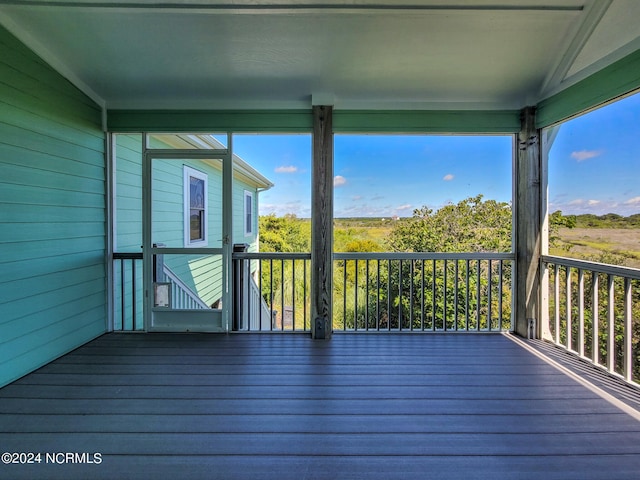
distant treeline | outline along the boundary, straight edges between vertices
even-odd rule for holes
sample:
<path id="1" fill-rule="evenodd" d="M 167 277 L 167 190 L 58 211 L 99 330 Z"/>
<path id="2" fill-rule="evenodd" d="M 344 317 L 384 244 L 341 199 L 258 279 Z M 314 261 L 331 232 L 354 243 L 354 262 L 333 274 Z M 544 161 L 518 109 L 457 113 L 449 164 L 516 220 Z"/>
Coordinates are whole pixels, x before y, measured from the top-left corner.
<path id="1" fill-rule="evenodd" d="M 564 217 L 575 218 L 575 228 L 640 228 L 640 213 L 631 215 L 626 217 L 613 213 L 609 213 L 607 214 L 598 216 L 593 214 L 571 215 L 567 215 Z"/>
<path id="2" fill-rule="evenodd" d="M 568 220 L 572 227 L 579 228 L 640 228 L 640 213 L 634 214 L 627 217 L 613 213 L 601 215 L 588 214 L 574 215 L 565 215 L 560 211 L 556 211 L 554 215 L 559 215 Z M 391 217 L 342 217 L 335 219 L 336 224 L 342 226 L 367 226 L 384 224 L 399 219 Z"/>

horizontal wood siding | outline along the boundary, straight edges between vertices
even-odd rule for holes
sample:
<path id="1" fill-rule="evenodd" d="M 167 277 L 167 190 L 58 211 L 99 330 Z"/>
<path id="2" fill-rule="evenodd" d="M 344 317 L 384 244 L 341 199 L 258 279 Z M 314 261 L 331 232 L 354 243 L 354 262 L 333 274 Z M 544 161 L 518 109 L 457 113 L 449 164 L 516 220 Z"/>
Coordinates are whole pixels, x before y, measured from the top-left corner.
<path id="1" fill-rule="evenodd" d="M 192 160 L 153 160 L 152 209 L 152 242 L 157 243 L 162 243 L 169 247 L 180 248 L 185 246 L 184 237 L 184 195 L 183 191 L 184 173 L 183 167 L 188 166 L 208 175 L 208 248 L 218 248 L 222 246 L 222 171 L 202 161 Z"/>
<path id="2" fill-rule="evenodd" d="M 114 251 L 121 252 L 140 252 L 143 241 L 142 234 L 142 134 L 136 134 L 126 135 L 120 134 L 115 136 L 114 155 L 115 161 L 114 196 L 115 205 L 114 212 L 115 239 L 114 246 Z"/>
<path id="3" fill-rule="evenodd" d="M 154 160 L 152 164 L 152 243 L 163 244 L 168 247 L 184 247 L 184 221 L 183 188 L 183 161 Z M 211 194 L 213 179 L 209 178 L 209 193 Z M 209 223 L 210 230 L 215 225 L 215 221 Z"/>
<path id="4" fill-rule="evenodd" d="M 0 465 L 0 477 L 15 479 L 64 479 L 75 478 L 291 480 L 308 479 L 453 479 L 637 480 L 640 469 L 640 422 L 503 335 L 369 335 L 335 334 L 330 342 L 312 341 L 308 335 L 112 334 L 100 338 L 0 391 L 0 426 L 4 452 L 100 452 L 102 464 L 68 464 Z"/>
<path id="5" fill-rule="evenodd" d="M 222 247 L 222 172 L 202 161 L 194 160 L 153 160 L 153 214 L 153 227 L 152 238 L 154 243 L 162 243 L 169 247 L 184 247 L 184 214 L 183 169 L 185 165 L 207 174 L 208 184 L 208 248 Z M 195 293 L 209 306 L 222 297 L 222 273 L 221 258 L 217 256 L 164 255 L 164 263 Z"/>
<path id="6" fill-rule="evenodd" d="M 255 251 L 256 233 L 258 230 L 258 213 L 257 209 L 258 199 L 258 194 L 255 187 L 248 184 L 238 179 L 234 179 L 233 186 L 233 243 L 245 243 L 250 244 L 249 251 Z M 245 235 L 244 200 L 245 202 L 244 191 L 249 191 L 253 193 L 253 235 Z"/>
<path id="7" fill-rule="evenodd" d="M 0 27 L 0 205 L 0 368 L 0 387 L 105 332 L 106 325 L 105 258 L 105 182 L 104 135 L 101 129 L 101 111 L 95 104 L 5 30 Z"/>

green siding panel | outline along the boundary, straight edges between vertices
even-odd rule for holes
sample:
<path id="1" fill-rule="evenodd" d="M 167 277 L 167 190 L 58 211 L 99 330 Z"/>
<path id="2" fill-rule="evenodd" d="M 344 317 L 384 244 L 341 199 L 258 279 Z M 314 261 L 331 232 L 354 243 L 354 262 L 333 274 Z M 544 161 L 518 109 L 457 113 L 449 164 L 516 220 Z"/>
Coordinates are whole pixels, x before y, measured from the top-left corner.
<path id="1" fill-rule="evenodd" d="M 84 164 L 87 164 L 96 167 L 96 158 L 102 158 L 104 149 L 102 144 L 96 144 L 97 149 L 88 148 L 84 146 L 71 144 L 65 140 L 48 135 L 48 132 L 41 133 L 37 133 L 24 128 L 6 124 L 0 122 L 0 134 L 1 144 L 7 149 L 15 147 L 25 152 L 38 152 L 55 158 L 56 162 L 68 161 L 73 162 L 74 170 Z"/>
<path id="2" fill-rule="evenodd" d="M 256 233 L 258 228 L 257 220 L 258 216 L 258 211 L 257 207 L 258 195 L 255 188 L 240 180 L 235 180 L 234 182 L 232 195 L 234 208 L 233 213 L 233 228 L 232 243 L 246 243 L 250 245 L 254 245 L 257 239 Z M 253 204 L 253 235 L 245 235 L 244 200 L 244 194 L 245 190 L 254 193 Z"/>
<path id="3" fill-rule="evenodd" d="M 14 308 L 15 313 L 12 318 L 21 318 L 33 308 L 39 311 L 43 308 L 73 299 L 73 295 L 82 299 L 87 293 L 88 283 L 94 280 L 103 281 L 104 273 L 102 263 L 90 266 L 81 265 L 77 268 L 48 273 L 40 276 L 12 282 L 3 283 L 3 294 L 12 299 L 6 303 L 10 304 L 22 300 L 31 301 L 36 305 L 30 305 L 26 302 L 18 308 Z M 0 324 L 6 323 L 7 319 L 3 317 Z M 44 300 L 39 298 L 46 295 L 50 296 Z"/>
<path id="4" fill-rule="evenodd" d="M 51 170 L 44 170 L 27 165 L 17 165 L 6 162 L 0 165 L 0 177 L 3 184 L 16 184 L 25 187 L 49 188 L 51 186 L 58 190 L 69 191 L 74 191 L 80 186 L 85 190 L 98 192 L 104 189 L 104 178 L 95 179 L 79 176 L 75 171 L 71 172 L 55 172 Z M 55 165 L 64 169 L 65 166 Z"/>
<path id="5" fill-rule="evenodd" d="M 33 95 L 37 95 L 43 92 L 48 92 L 42 88 L 52 89 L 59 96 L 73 100 L 73 104 L 75 108 L 82 109 L 82 104 L 91 108 L 91 109 L 99 111 L 99 108 L 94 101 L 75 88 L 71 87 L 69 83 L 60 81 L 60 75 L 56 72 L 45 62 L 40 58 L 34 55 L 28 47 L 23 44 L 17 39 L 3 30 L 0 34 L 0 63 L 7 65 L 11 68 L 23 74 L 38 79 L 47 86 L 36 90 L 30 90 L 26 93 Z"/>
<path id="6" fill-rule="evenodd" d="M 121 135 L 115 135 L 114 155 L 115 159 L 115 207 L 114 211 L 115 239 L 114 250 L 118 252 L 140 252 L 143 241 L 142 234 L 142 135 Z"/>
<path id="7" fill-rule="evenodd" d="M 104 150 L 104 138 L 99 123 L 93 126 L 87 121 L 83 119 L 77 119 L 77 121 L 67 121 L 63 123 L 56 120 L 57 111 L 49 112 L 43 110 L 36 112 L 23 110 L 6 102 L 4 98 L 0 98 L 0 122 L 10 124 L 24 130 L 26 134 L 36 133 L 74 145 L 81 146 L 100 152 Z M 96 121 L 101 122 L 98 111 Z M 41 107 L 46 108 L 46 104 Z"/>
<path id="8" fill-rule="evenodd" d="M 30 111 L 38 111 L 43 104 L 49 111 L 64 115 L 71 114 L 72 118 L 92 123 L 98 110 L 95 105 L 82 107 L 77 105 L 70 106 L 69 100 L 75 103 L 76 98 L 71 98 L 58 90 L 50 87 L 55 83 L 42 83 L 46 79 L 44 75 L 34 77 L 26 75 L 0 62 L 0 95 L 5 103 Z M 14 86 L 19 84 L 19 88 Z"/>
<path id="9" fill-rule="evenodd" d="M 185 165 L 203 173 L 207 174 L 208 188 L 208 247 L 222 247 L 222 171 L 204 161 L 192 160 L 153 160 L 153 187 L 152 192 L 153 202 L 153 220 L 152 237 L 154 243 L 163 243 L 170 247 L 184 247 L 184 210 L 183 187 Z M 209 306 L 220 299 L 222 290 L 222 272 L 219 256 L 164 255 L 164 262 L 170 270 Z"/>
<path id="10" fill-rule="evenodd" d="M 82 312 L 80 318 L 70 317 L 66 321 L 45 330 L 39 336 L 45 338 L 39 342 L 6 345 L 10 348 L 3 349 L 2 355 L 11 358 L 10 362 L 0 363 L 0 376 L 6 384 L 23 376 L 23 372 L 29 372 L 49 362 L 49 359 L 54 359 L 71 351 L 90 340 L 96 338 L 104 333 L 104 327 L 97 324 L 93 321 L 87 321 L 86 318 L 94 318 L 102 314 L 103 310 L 102 305 L 99 309 Z"/>
<path id="11" fill-rule="evenodd" d="M 21 243 L 32 241 L 35 237 L 40 239 L 37 241 L 62 240 L 69 240 L 77 238 L 88 238 L 97 236 L 104 237 L 104 222 L 84 222 L 80 223 L 60 222 L 56 223 L 43 221 L 36 223 L 25 223 L 5 233 L 0 244 L 4 246 L 4 243 Z"/>
<path id="12" fill-rule="evenodd" d="M 372 110 L 348 111 L 334 111 L 333 128 L 335 133 L 506 133 L 515 133 L 519 131 L 520 127 L 519 111 L 457 111 L 453 110 L 443 111 L 376 111 Z"/>
<path id="13" fill-rule="evenodd" d="M 121 132 L 146 131 L 190 132 L 205 131 L 262 132 L 312 132 L 312 110 L 266 111 L 152 111 L 112 110 L 108 112 L 108 127 L 110 131 Z M 335 110 L 333 124 L 335 133 L 495 133 L 517 133 L 520 127 L 519 111 L 407 111 L 359 110 L 355 111 Z"/>
<path id="14" fill-rule="evenodd" d="M 10 204 L 67 206 L 72 207 L 93 207 L 97 209 L 104 207 L 104 195 L 97 192 L 77 191 L 58 189 L 54 186 L 49 187 L 45 186 L 29 186 L 30 192 L 26 199 L 22 196 L 27 188 L 21 185 L 0 182 L 0 203 Z M 70 216 L 70 220 L 74 219 Z"/>
<path id="15" fill-rule="evenodd" d="M 0 145 L 0 158 L 4 158 L 3 169 L 8 169 L 12 167 L 15 171 L 4 170 L 1 177 L 6 181 L 5 173 L 16 175 L 18 183 L 26 181 L 43 172 L 48 176 L 61 174 L 104 182 L 104 167 L 95 163 L 100 160 L 101 155 L 94 151 L 87 152 L 87 158 L 93 158 L 94 162 L 88 163 L 75 161 L 48 153 L 25 149 L 11 145 Z"/>
<path id="16" fill-rule="evenodd" d="M 44 258 L 28 259 L 3 263 L 3 275 L 0 284 L 0 290 L 5 282 L 13 282 L 25 279 L 33 278 L 37 279 L 52 272 L 59 272 L 73 270 L 74 263 L 81 265 L 91 265 L 92 262 L 100 266 L 104 261 L 102 257 L 104 252 L 100 250 L 84 252 L 76 251 L 62 255 L 51 256 Z"/>
<path id="17" fill-rule="evenodd" d="M 0 270 L 3 274 L 0 284 L 0 386 L 12 381 L 91 340 L 106 331 L 105 214 L 105 160 L 100 108 L 6 31 L 0 27 L 0 204 Z"/>
<path id="18" fill-rule="evenodd" d="M 110 110 L 107 114 L 107 123 L 109 131 L 116 132 L 191 132 L 223 132 L 228 130 L 238 132 L 311 132 L 313 127 L 311 109 L 307 110 L 267 110 L 261 111 L 249 110 L 227 111 L 185 110 Z"/>
<path id="19" fill-rule="evenodd" d="M 49 307 L 44 311 L 38 311 L 28 312 L 24 318 L 17 319 L 4 325 L 8 331 L 8 335 L 0 345 L 4 349 L 4 345 L 11 341 L 21 338 L 28 338 L 28 341 L 33 341 L 26 335 L 42 330 L 42 316 L 54 316 L 58 319 L 65 319 L 92 308 L 102 308 L 104 293 L 101 287 L 101 282 L 94 280 L 86 289 L 86 295 L 79 299 L 77 295 L 73 295 L 70 300 L 65 303 Z"/>
<path id="20" fill-rule="evenodd" d="M 537 107 L 537 113 L 536 124 L 538 128 L 543 128 L 566 119 L 640 88 L 640 49 L 633 53 L 581 81 L 557 94 L 550 97 L 540 102 Z"/>

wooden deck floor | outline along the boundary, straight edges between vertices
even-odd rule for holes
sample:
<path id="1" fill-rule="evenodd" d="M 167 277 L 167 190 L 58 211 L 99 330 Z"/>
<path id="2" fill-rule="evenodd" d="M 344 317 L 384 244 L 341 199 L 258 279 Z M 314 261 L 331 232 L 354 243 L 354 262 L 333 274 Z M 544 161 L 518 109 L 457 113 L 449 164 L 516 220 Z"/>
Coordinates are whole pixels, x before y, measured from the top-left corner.
<path id="1" fill-rule="evenodd" d="M 222 335 L 108 334 L 0 390 L 0 451 L 42 453 L 42 463 L 27 465 L 0 465 L 0 478 L 5 479 L 322 479 L 640 479 L 640 423 L 503 335 L 335 335 L 331 342 L 315 341 L 300 335 Z M 100 458 L 101 464 L 70 463 L 58 455 L 54 464 L 44 455 L 58 452 L 87 453 L 83 460 Z"/>

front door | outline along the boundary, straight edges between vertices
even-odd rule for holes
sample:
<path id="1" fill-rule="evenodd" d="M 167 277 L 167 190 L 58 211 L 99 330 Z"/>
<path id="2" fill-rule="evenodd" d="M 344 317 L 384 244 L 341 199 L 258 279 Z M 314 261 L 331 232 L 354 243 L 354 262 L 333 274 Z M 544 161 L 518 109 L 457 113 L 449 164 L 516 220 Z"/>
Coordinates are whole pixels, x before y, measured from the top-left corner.
<path id="1" fill-rule="evenodd" d="M 230 241 L 232 166 L 230 149 L 176 149 L 148 148 L 144 153 L 143 248 L 145 291 L 145 327 L 147 331 L 190 332 L 224 332 L 230 329 L 230 298 L 229 283 L 231 248 Z"/>

